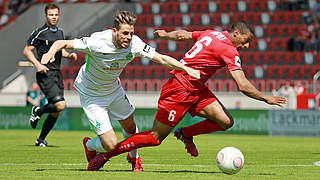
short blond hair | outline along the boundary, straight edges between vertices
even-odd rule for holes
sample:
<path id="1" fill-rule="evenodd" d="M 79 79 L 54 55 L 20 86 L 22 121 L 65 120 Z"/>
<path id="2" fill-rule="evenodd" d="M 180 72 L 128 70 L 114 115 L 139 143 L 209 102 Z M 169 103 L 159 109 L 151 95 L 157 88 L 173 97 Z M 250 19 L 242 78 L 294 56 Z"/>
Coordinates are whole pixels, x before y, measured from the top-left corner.
<path id="1" fill-rule="evenodd" d="M 137 19 L 136 15 L 131 12 L 127 11 L 119 11 L 113 16 L 114 20 L 113 27 L 117 29 L 118 31 L 120 27 L 120 24 L 125 24 L 132 25 L 134 26 L 136 22 L 136 17 Z"/>

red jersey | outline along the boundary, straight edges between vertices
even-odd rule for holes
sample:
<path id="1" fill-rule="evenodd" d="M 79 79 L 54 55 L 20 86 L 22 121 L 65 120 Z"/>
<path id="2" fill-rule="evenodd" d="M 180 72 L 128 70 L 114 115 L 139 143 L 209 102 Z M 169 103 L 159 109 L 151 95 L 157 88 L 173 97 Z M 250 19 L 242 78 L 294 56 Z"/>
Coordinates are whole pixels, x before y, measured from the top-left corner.
<path id="1" fill-rule="evenodd" d="M 170 71 L 185 87 L 191 91 L 198 91 L 202 89 L 205 85 L 206 81 L 219 69 L 226 66 L 229 71 L 235 70 L 239 69 L 242 70 L 241 66 L 241 62 L 237 48 L 233 44 L 229 38 L 227 31 L 220 32 L 213 30 L 208 30 L 204 31 L 196 31 L 192 32 L 192 39 L 196 42 L 190 50 L 185 54 L 184 58 L 180 61 L 187 66 L 201 71 L 201 79 L 197 80 L 189 76 L 185 71 L 176 70 Z"/>

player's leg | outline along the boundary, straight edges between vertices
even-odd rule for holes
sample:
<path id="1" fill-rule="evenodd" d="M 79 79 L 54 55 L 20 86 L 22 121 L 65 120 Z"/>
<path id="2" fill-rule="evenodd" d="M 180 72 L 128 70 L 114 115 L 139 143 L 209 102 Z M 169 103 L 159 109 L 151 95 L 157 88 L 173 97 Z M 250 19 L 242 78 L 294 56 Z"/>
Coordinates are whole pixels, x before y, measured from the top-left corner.
<path id="1" fill-rule="evenodd" d="M 201 134 L 206 134 L 217 131 L 222 131 L 223 129 L 221 125 L 215 122 L 216 118 L 220 121 L 226 121 L 231 119 L 233 123 L 233 121 L 231 116 L 210 90 L 206 88 L 201 92 L 199 100 L 191 107 L 189 111 L 192 116 L 198 115 L 199 116 L 206 117 L 207 119 L 201 122 L 183 128 L 179 128 L 175 130 L 174 135 L 184 143 L 188 153 L 189 153 L 193 156 L 198 156 L 198 151 L 193 141 L 193 136 Z"/>
<path id="2" fill-rule="evenodd" d="M 134 118 L 133 113 L 135 109 L 134 107 L 129 101 L 122 87 L 121 87 L 117 90 L 118 91 L 113 93 L 115 98 L 112 102 L 109 107 L 109 111 L 108 111 L 110 119 L 114 120 L 118 120 L 123 129 L 123 136 L 125 139 L 130 137 L 134 134 L 139 132 L 135 122 L 134 123 Z M 138 172 L 143 171 L 141 159 L 139 156 L 138 151 L 135 149 L 131 150 L 133 151 L 128 152 L 127 158 L 128 162 L 132 165 L 132 170 L 136 172 Z"/>
<path id="3" fill-rule="evenodd" d="M 207 118 L 206 120 L 197 123 L 183 128 L 178 128 L 174 133 L 175 136 L 179 139 L 185 143 L 185 148 L 186 148 L 188 153 L 189 153 L 193 156 L 198 156 L 198 151 L 193 141 L 193 136 L 199 135 L 202 134 L 206 134 L 218 131 L 223 131 L 229 128 L 233 125 L 233 119 L 232 117 L 224 107 L 218 100 L 216 100 L 201 110 L 198 115 Z"/>
<path id="4" fill-rule="evenodd" d="M 198 115 L 207 119 L 205 120 L 190 126 L 184 128 L 184 135 L 187 136 L 195 136 L 201 134 L 206 134 L 218 131 L 223 131 L 228 129 L 233 126 L 234 121 L 231 115 L 219 100 L 216 100 L 201 110 Z"/>
<path id="5" fill-rule="evenodd" d="M 54 111 L 49 111 L 51 112 L 47 117 L 44 122 L 42 126 L 41 132 L 36 142 L 36 146 L 44 146 L 45 143 L 47 146 L 47 142 L 45 140 L 46 137 L 53 128 L 60 114 L 60 109 L 54 108 L 53 107 Z M 64 100 L 56 103 L 55 104 L 59 103 L 60 104 L 65 104 L 65 102 Z M 53 112 L 57 110 L 59 112 Z M 48 103 L 51 104 L 53 103 Z M 62 110 L 65 108 L 61 109 Z"/>
<path id="6" fill-rule="evenodd" d="M 88 166 L 88 170 L 97 170 L 100 168 L 103 161 L 106 161 L 112 157 L 120 154 L 126 152 L 143 147 L 158 146 L 168 135 L 172 130 L 179 122 L 181 120 L 188 109 L 192 104 L 193 101 L 187 98 L 189 93 L 176 93 L 171 91 L 177 91 L 177 88 L 171 88 L 178 86 L 168 83 L 166 83 L 163 88 L 161 95 L 158 102 L 158 108 L 154 122 L 153 127 L 151 131 L 147 131 L 141 132 L 135 134 L 129 138 L 122 141 L 118 143 L 115 150 L 111 152 L 108 152 L 103 154 L 99 154 L 90 162 Z"/>
<path id="7" fill-rule="evenodd" d="M 183 135 L 189 137 L 190 137 L 201 134 L 206 134 L 217 131 L 222 131 L 232 127 L 233 123 L 233 118 L 223 105 L 213 93 L 207 88 L 205 88 L 201 93 L 200 97 L 197 103 L 192 106 L 189 111 L 192 116 L 198 115 L 199 116 L 204 117 L 207 119 L 203 121 L 190 126 L 186 127 L 183 128 Z"/>
<path id="8" fill-rule="evenodd" d="M 103 153 L 98 154 L 89 162 L 87 171 L 96 171 L 100 169 L 104 164 L 107 161 L 112 157 L 123 153 L 132 151 L 132 150 L 144 147 L 158 146 L 162 141 L 166 138 L 173 128 L 162 123 L 155 119 L 152 131 L 145 131 L 137 133 L 126 139 L 118 143 L 114 151 Z"/>
<path id="9" fill-rule="evenodd" d="M 64 88 L 62 80 L 62 76 L 60 72 L 58 71 L 49 71 L 46 73 L 37 73 L 36 75 L 37 83 L 38 83 L 41 90 L 43 92 L 45 96 L 48 100 L 48 104 L 42 107 L 34 106 L 31 113 L 30 119 L 30 123 L 33 129 L 34 128 L 35 128 L 38 122 L 43 114 L 48 113 L 50 114 L 59 112 L 65 109 L 66 105 L 64 98 L 64 94 L 63 90 Z M 56 118 L 59 113 L 57 114 L 53 114 Z"/>
<path id="10" fill-rule="evenodd" d="M 103 152 L 112 151 L 117 143 L 117 138 L 115 133 L 110 123 L 108 112 L 106 108 L 102 107 L 97 103 L 95 104 L 89 101 L 86 102 L 89 104 L 85 104 L 81 103 L 83 107 L 83 109 L 94 130 L 97 135 L 96 137 L 91 140 L 90 138 L 85 144 L 85 148 L 89 150 L 90 151 L 99 152 Z M 84 95 L 80 95 L 81 102 L 82 102 L 83 96 Z"/>
<path id="11" fill-rule="evenodd" d="M 133 115 L 132 113 L 129 117 L 123 120 L 119 120 L 120 125 L 122 126 L 123 130 L 122 129 L 124 139 L 126 139 L 130 137 L 134 134 L 139 132 L 138 129 L 138 128 L 135 123 L 133 119 Z M 137 151 L 136 150 L 132 150 L 134 151 L 129 152 L 130 157 L 138 158 L 139 156 Z"/>
<path id="12" fill-rule="evenodd" d="M 58 118 L 60 112 L 56 112 L 58 113 L 53 113 L 48 115 L 43 124 L 41 130 L 40 134 L 37 140 L 36 141 L 35 145 L 38 146 L 44 147 L 47 146 L 47 143 L 45 139 L 49 133 L 53 128 Z"/>
<path id="13" fill-rule="evenodd" d="M 127 152 L 143 147 L 158 146 L 168 135 L 172 130 L 174 126 L 170 126 L 163 123 L 155 119 L 154 122 L 152 130 L 140 132 L 132 135 L 132 136 L 118 143 L 113 151 L 110 152 L 97 154 L 93 159 L 89 162 L 87 170 L 90 171 L 96 171 L 100 169 L 104 164 L 107 161 L 112 157 Z M 167 115 L 165 120 L 169 121 Z M 179 122 L 174 122 L 172 123 L 176 124 Z M 157 115 L 159 111 L 159 109 L 158 108 Z M 170 124 L 171 122 L 167 123 Z"/>
<path id="14" fill-rule="evenodd" d="M 133 115 L 132 113 L 129 117 L 123 120 L 119 120 L 119 122 L 123 128 L 123 137 L 126 139 L 130 137 L 134 134 L 139 132 L 137 127 L 133 119 Z M 127 157 L 128 162 L 131 163 L 132 167 L 132 170 L 136 172 L 140 172 L 143 171 L 142 162 L 137 150 L 138 149 L 133 149 L 132 151 L 128 152 Z"/>
<path id="15" fill-rule="evenodd" d="M 48 104 L 47 104 L 43 107 L 39 108 L 36 112 L 40 116 L 44 113 L 49 113 L 49 114 L 45 120 L 42 127 L 41 132 L 36 142 L 36 145 L 42 146 L 46 146 L 47 144 L 46 140 L 45 139 L 49 133 L 53 128 L 59 116 L 61 111 L 65 109 L 66 105 L 66 103 L 64 99 L 64 87 L 63 85 L 61 73 L 58 71 L 49 71 L 47 75 L 48 76 L 40 77 L 42 76 L 37 76 L 37 80 L 41 83 L 40 87 L 43 92 L 48 100 Z"/>
<path id="16" fill-rule="evenodd" d="M 172 131 L 173 127 L 166 125 L 159 121 L 155 119 L 154 122 L 152 130 L 140 132 L 132 135 L 132 136 L 122 141 L 117 144 L 115 149 L 111 152 L 106 153 L 109 158 L 123 153 L 131 151 L 135 149 L 142 148 L 140 147 L 155 146 L 160 145 L 160 144 L 169 134 Z"/>
<path id="17" fill-rule="evenodd" d="M 113 94 L 107 96 L 101 97 L 93 97 L 80 94 L 80 102 L 83 109 L 95 132 L 98 136 L 92 139 L 86 137 L 83 139 L 83 143 L 86 155 L 88 162 L 99 152 L 105 152 L 114 150 L 117 144 L 117 138 L 115 132 L 114 132 L 110 122 L 110 119 L 115 117 L 110 117 L 110 111 L 117 115 L 116 111 L 112 111 L 115 110 L 109 106 L 117 97 L 117 95 Z M 125 116 L 132 114 L 133 110 Z M 118 120 L 120 119 L 115 119 Z"/>

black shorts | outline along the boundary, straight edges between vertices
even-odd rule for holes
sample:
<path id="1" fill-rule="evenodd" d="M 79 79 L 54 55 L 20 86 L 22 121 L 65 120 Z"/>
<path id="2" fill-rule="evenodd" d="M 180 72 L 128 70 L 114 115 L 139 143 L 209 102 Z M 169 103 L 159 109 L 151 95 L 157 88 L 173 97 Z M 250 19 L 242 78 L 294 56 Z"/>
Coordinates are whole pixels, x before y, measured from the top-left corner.
<path id="1" fill-rule="evenodd" d="M 45 73 L 41 73 L 37 72 L 36 75 L 37 82 L 40 88 L 45 95 L 48 100 L 49 103 L 53 103 L 53 104 L 57 102 L 65 100 L 64 99 L 64 87 L 62 75 L 60 71 L 58 70 L 50 70 Z"/>

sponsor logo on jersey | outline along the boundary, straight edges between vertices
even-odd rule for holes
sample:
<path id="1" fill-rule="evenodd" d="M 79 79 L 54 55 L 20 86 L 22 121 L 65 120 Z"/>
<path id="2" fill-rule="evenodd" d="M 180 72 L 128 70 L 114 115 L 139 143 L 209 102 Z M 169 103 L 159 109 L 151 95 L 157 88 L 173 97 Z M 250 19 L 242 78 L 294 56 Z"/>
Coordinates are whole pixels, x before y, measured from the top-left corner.
<path id="1" fill-rule="evenodd" d="M 121 69 L 119 63 L 115 62 L 111 63 L 112 64 L 108 67 L 104 67 L 103 70 L 121 70 L 122 68 Z"/>
<path id="2" fill-rule="evenodd" d="M 151 47 L 146 44 L 143 49 L 144 52 L 149 53 Z"/>
<path id="3" fill-rule="evenodd" d="M 235 65 L 239 66 L 240 68 L 241 66 L 241 59 L 237 56 L 235 56 Z"/>
<path id="4" fill-rule="evenodd" d="M 133 54 L 130 52 L 131 53 L 127 54 L 126 59 L 129 60 L 133 58 Z"/>
<path id="5" fill-rule="evenodd" d="M 101 128 L 101 124 L 98 122 L 96 122 L 96 126 L 97 128 Z"/>

